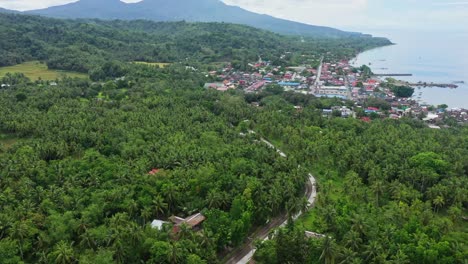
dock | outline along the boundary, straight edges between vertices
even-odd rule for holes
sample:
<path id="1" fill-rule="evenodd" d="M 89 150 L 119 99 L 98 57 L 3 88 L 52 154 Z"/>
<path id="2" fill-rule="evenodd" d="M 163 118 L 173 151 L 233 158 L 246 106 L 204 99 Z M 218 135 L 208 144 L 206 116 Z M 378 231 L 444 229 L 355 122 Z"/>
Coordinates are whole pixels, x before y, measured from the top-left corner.
<path id="1" fill-rule="evenodd" d="M 374 74 L 375 77 L 398 77 L 409 76 L 413 76 L 413 74 L 403 73 L 391 73 L 387 74 Z"/>
<path id="2" fill-rule="evenodd" d="M 438 83 L 429 83 L 423 82 L 425 83 L 419 82 L 421 83 L 407 83 L 407 85 L 415 87 L 432 87 L 445 88 L 449 88 L 453 89 L 458 88 L 458 85 L 454 84 Z"/>

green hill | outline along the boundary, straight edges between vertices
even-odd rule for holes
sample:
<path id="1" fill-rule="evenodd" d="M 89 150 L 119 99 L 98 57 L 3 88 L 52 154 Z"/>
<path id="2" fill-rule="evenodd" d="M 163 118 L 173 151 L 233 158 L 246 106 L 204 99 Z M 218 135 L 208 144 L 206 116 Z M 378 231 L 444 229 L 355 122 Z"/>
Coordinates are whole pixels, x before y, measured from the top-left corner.
<path id="1" fill-rule="evenodd" d="M 389 44 L 388 39 L 374 38 L 366 36 L 335 39 L 320 39 L 310 38 L 303 42 L 299 37 L 283 36 L 271 32 L 237 24 L 215 23 L 167 22 L 136 21 L 64 20 L 22 15 L 0 14 L 0 66 L 7 66 L 33 60 L 47 61 L 49 68 L 87 73 L 96 66 L 110 60 L 125 62 L 139 61 L 154 62 L 172 62 L 187 61 L 208 62 L 238 60 L 256 60 L 260 54 L 264 59 L 275 59 L 285 52 L 294 52 L 305 51 L 319 55 L 328 52 L 335 54 L 340 57 L 352 57 L 358 52 L 366 49 Z"/>

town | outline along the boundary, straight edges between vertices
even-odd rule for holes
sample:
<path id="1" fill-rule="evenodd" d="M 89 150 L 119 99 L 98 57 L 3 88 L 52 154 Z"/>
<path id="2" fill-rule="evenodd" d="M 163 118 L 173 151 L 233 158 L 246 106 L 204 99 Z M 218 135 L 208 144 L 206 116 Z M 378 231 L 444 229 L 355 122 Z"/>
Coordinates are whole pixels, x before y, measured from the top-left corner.
<path id="1" fill-rule="evenodd" d="M 327 109 L 322 109 L 324 116 L 348 117 L 357 118 L 370 123 L 373 119 L 382 118 L 399 119 L 403 117 L 416 118 L 425 121 L 430 128 L 438 129 L 456 124 L 468 124 L 468 110 L 456 108 L 450 109 L 445 105 L 435 106 L 422 102 L 420 89 L 423 85 L 404 82 L 389 77 L 384 79 L 380 76 L 374 75 L 368 66 L 355 67 L 347 60 L 325 62 L 323 56 L 320 60 L 319 66 L 315 68 L 308 65 L 286 67 L 276 66 L 270 62 L 262 60 L 259 56 L 259 61 L 250 63 L 247 71 L 241 71 L 228 64 L 216 71 L 208 72 L 207 76 L 216 81 L 204 84 L 206 89 L 215 89 L 219 91 L 227 91 L 233 89 L 242 90 L 247 93 L 258 93 L 271 85 L 275 85 L 286 91 L 319 97 L 337 98 L 342 100 L 342 105 L 337 105 Z M 450 88 L 457 88 L 456 84 L 445 87 Z M 345 104 L 346 101 L 352 101 L 353 105 Z M 301 105 L 295 108 L 300 109 Z"/>

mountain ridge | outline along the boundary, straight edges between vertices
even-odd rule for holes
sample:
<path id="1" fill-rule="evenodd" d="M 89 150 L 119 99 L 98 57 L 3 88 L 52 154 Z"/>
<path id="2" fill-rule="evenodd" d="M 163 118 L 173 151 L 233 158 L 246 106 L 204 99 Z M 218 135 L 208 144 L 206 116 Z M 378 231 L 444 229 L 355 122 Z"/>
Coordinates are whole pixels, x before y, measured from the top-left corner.
<path id="1" fill-rule="evenodd" d="M 254 27 L 288 35 L 299 35 L 317 37 L 340 37 L 361 36 L 361 33 L 349 32 L 329 27 L 311 25 L 278 18 L 268 15 L 255 13 L 241 8 L 237 6 L 228 5 L 219 0 L 201 0 L 197 1 L 183 0 L 174 0 L 170 1 L 160 0 L 146 0 L 136 3 L 125 3 L 118 0 L 104 0 L 100 1 L 86 0 L 80 0 L 80 1 L 68 4 L 41 9 L 23 12 L 25 13 L 60 18 L 87 18 L 133 20 L 140 19 L 144 19 L 156 21 L 179 21 L 202 22 L 222 22 L 249 25 Z"/>

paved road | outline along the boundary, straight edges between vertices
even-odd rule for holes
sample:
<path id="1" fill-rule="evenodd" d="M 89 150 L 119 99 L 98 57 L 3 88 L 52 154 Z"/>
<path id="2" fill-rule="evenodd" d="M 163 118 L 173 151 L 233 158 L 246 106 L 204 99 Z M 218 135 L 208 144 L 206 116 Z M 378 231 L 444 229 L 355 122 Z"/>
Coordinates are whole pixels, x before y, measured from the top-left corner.
<path id="1" fill-rule="evenodd" d="M 322 57 L 320 63 L 319 68 L 318 66 L 317 76 L 314 84 L 314 88 L 317 88 L 320 81 L 321 76 L 322 72 L 323 64 L 324 57 Z"/>
<path id="2" fill-rule="evenodd" d="M 264 241 L 268 239 L 268 236 L 273 229 L 280 227 L 286 226 L 288 219 L 287 214 L 283 214 L 271 220 L 267 225 L 260 228 L 256 230 L 249 242 L 234 251 L 229 259 L 224 263 L 231 264 L 247 264 L 252 258 L 256 250 L 253 244 L 254 240 L 259 239 Z M 313 175 L 309 173 L 309 180 L 306 186 L 305 196 L 308 198 L 309 208 L 314 204 L 317 195 L 316 184 L 316 180 Z M 273 144 L 262 138 L 261 141 L 277 151 L 281 157 L 286 158 L 287 156 L 286 154 L 274 146 Z M 304 212 L 300 212 L 293 216 L 293 220 L 298 219 Z M 248 131 L 251 133 L 256 133 L 252 131 L 252 132 Z"/>

